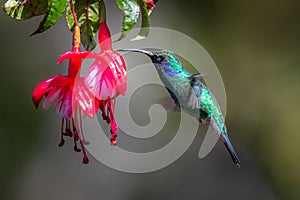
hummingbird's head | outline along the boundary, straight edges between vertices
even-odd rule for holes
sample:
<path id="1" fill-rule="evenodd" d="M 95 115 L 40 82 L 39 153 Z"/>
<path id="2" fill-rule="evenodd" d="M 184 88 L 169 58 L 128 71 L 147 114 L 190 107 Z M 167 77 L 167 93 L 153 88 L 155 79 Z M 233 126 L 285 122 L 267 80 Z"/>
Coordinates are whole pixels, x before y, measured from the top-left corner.
<path id="1" fill-rule="evenodd" d="M 155 65 L 157 67 L 162 70 L 166 72 L 181 72 L 182 70 L 181 64 L 180 62 L 174 54 L 175 53 L 165 50 L 157 50 L 151 51 L 140 49 L 120 49 L 117 51 L 135 52 L 142 53 L 148 56 Z"/>

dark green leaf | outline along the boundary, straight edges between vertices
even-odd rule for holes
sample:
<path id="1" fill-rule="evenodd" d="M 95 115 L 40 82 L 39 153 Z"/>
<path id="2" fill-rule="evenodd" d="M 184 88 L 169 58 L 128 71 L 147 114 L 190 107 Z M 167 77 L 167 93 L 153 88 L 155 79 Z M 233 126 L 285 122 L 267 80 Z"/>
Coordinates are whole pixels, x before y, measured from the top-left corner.
<path id="1" fill-rule="evenodd" d="M 97 32 L 99 28 L 100 23 L 99 22 L 99 1 L 97 0 L 90 0 L 90 3 L 88 11 L 88 21 L 86 18 L 86 1 L 78 0 L 74 3 L 75 11 L 77 16 L 78 22 L 81 32 L 81 42 L 86 50 L 91 50 L 95 48 L 96 46 L 96 42 L 94 41 L 94 37 Z M 70 6 L 68 6 L 67 9 L 66 15 L 66 19 L 68 26 L 71 31 L 73 31 L 75 24 L 72 13 L 71 14 Z"/>
<path id="2" fill-rule="evenodd" d="M 134 27 L 134 26 L 136 23 L 139 16 L 140 11 L 140 7 L 136 0 L 116 0 L 116 2 L 120 9 L 123 13 L 124 17 L 123 16 L 122 32 L 121 36 L 119 39 L 119 40 L 127 36 L 129 33 Z"/>
<path id="3" fill-rule="evenodd" d="M 45 31 L 54 25 L 57 21 L 63 14 L 65 12 L 66 8 L 69 3 L 69 0 L 48 0 L 48 2 L 49 8 L 47 13 L 43 20 L 41 22 L 38 28 L 32 35 L 39 33 L 41 33 Z"/>
<path id="4" fill-rule="evenodd" d="M 13 18 L 20 20 L 24 20 L 32 18 L 32 17 L 42 15 L 47 13 L 48 7 L 48 0 L 25 0 L 22 2 L 18 0 L 8 0 L 2 7 L 6 14 Z"/>

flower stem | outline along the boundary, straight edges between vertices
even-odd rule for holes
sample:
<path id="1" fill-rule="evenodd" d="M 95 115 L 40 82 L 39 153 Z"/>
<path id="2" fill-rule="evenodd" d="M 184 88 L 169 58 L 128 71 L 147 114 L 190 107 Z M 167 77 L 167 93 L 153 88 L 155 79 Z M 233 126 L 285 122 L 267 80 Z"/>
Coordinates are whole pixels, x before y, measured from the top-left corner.
<path id="1" fill-rule="evenodd" d="M 88 41 L 88 47 L 87 47 L 89 50 L 90 46 L 90 39 L 92 39 L 90 35 L 89 28 L 89 14 L 90 0 L 87 0 L 86 3 L 86 9 L 85 7 L 86 15 L 86 30 Z"/>
<path id="2" fill-rule="evenodd" d="M 106 9 L 105 4 L 103 0 L 100 0 L 99 3 L 99 21 L 102 22 L 106 22 Z"/>
<path id="3" fill-rule="evenodd" d="M 78 22 L 75 10 L 74 5 L 72 0 L 70 0 L 70 4 L 71 12 L 73 16 L 75 24 L 75 26 L 78 26 Z"/>

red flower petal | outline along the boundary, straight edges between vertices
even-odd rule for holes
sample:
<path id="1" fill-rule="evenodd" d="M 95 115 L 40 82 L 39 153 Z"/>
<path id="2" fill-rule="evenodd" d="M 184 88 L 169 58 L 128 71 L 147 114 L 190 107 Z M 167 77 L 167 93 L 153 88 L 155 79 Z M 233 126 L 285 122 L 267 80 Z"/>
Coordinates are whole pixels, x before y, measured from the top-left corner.
<path id="1" fill-rule="evenodd" d="M 47 95 L 43 103 L 43 107 L 46 111 L 47 110 L 55 103 L 53 102 L 57 102 L 57 100 L 61 94 L 62 92 L 61 93 L 62 88 L 58 87 L 54 87 Z"/>
<path id="2" fill-rule="evenodd" d="M 51 90 L 52 86 L 49 87 L 50 84 L 58 78 L 61 76 L 55 76 L 50 78 L 49 78 L 37 85 L 34 90 L 32 94 L 32 99 L 34 104 L 37 109 L 38 107 L 40 102 L 44 96 L 45 95 Z"/>
<path id="3" fill-rule="evenodd" d="M 85 83 L 90 90 L 97 98 L 102 99 L 109 97 L 111 98 L 119 94 L 126 95 L 127 86 L 127 82 L 126 67 L 125 62 L 122 56 L 116 52 L 111 50 L 107 50 L 100 54 L 98 59 L 94 62 L 88 71 L 86 75 Z"/>
<path id="4" fill-rule="evenodd" d="M 98 39 L 101 50 L 101 51 L 108 50 L 112 50 L 112 44 L 110 31 L 106 23 L 107 22 L 102 22 L 101 21 L 99 30 L 98 35 Z"/>
<path id="5" fill-rule="evenodd" d="M 43 108 L 46 110 L 50 108 L 53 104 L 55 104 L 56 110 L 59 115 L 64 118 L 68 119 L 71 117 L 72 113 L 72 79 L 66 76 L 57 76 L 49 83 L 48 88 L 48 93 L 44 95 L 46 96 L 46 97 L 43 103 Z"/>
<path id="6" fill-rule="evenodd" d="M 65 86 L 70 85 L 71 81 L 71 80 L 68 76 L 58 75 L 60 76 L 56 76 L 55 79 L 53 79 L 49 85 L 50 89 L 53 87 L 67 87 Z"/>
<path id="7" fill-rule="evenodd" d="M 92 94 L 100 100 L 107 99 L 108 97 L 112 97 L 111 98 L 116 96 L 116 85 L 114 77 L 109 67 L 102 67 L 102 64 L 98 61 L 100 60 L 96 60 L 89 69 L 85 77 L 85 81 L 84 82 L 86 86 Z"/>
<path id="8" fill-rule="evenodd" d="M 114 52 L 112 60 L 113 59 L 114 61 L 112 66 L 112 62 L 110 65 L 111 70 L 114 65 L 114 76 L 117 83 L 116 85 L 119 93 L 125 96 L 126 95 L 127 87 L 127 80 L 126 65 L 124 60 L 122 56 L 119 54 L 115 52 Z"/>
<path id="9" fill-rule="evenodd" d="M 100 56 L 97 53 L 93 52 L 86 51 L 84 52 L 75 52 L 69 51 L 64 53 L 59 57 L 59 58 L 57 62 L 58 65 L 62 63 L 64 61 L 68 59 L 79 59 L 92 58 L 96 58 Z"/>
<path id="10" fill-rule="evenodd" d="M 84 79 L 82 78 L 78 78 L 80 79 L 77 79 L 73 90 L 73 94 L 75 99 L 79 106 L 84 112 L 86 114 L 90 117 L 93 118 L 96 113 L 98 110 L 99 106 L 99 102 L 87 89 L 84 84 Z"/>
<path id="11" fill-rule="evenodd" d="M 73 91 L 69 88 L 64 88 L 58 96 L 58 98 L 56 104 L 56 110 L 58 114 L 66 119 L 70 119 L 72 116 L 73 105 L 72 102 L 72 97 Z"/>

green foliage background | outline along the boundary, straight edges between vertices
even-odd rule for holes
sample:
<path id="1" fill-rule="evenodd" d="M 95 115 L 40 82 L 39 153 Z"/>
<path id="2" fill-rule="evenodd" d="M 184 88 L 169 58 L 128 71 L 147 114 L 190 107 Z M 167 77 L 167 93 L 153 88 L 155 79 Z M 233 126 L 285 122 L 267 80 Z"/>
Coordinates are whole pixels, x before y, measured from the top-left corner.
<path id="1" fill-rule="evenodd" d="M 245 165 L 245 169 L 231 169 L 230 177 L 226 176 L 228 168 L 210 161 L 215 158 L 201 160 L 195 159 L 194 166 L 209 162 L 208 168 L 214 170 L 219 176 L 213 176 L 211 181 L 217 183 L 224 179 L 231 183 L 236 178 L 234 174 L 247 177 L 253 171 L 272 187 L 271 191 L 276 199 L 300 199 L 300 136 L 299 132 L 300 96 L 300 21 L 300 2 L 295 0 L 277 0 L 251 1 L 227 0 L 195 1 L 161 0 L 152 14 L 150 25 L 174 29 L 190 36 L 204 46 L 216 63 L 221 73 L 226 87 L 228 108 L 227 123 Z M 29 167 L 38 161 L 52 164 L 38 166 L 45 171 L 60 165 L 64 170 L 82 173 L 76 180 L 97 188 L 98 193 L 92 194 L 96 197 L 106 196 L 105 189 L 100 187 L 101 177 L 105 177 L 105 171 L 93 171 L 93 167 L 97 161 L 93 160 L 91 166 L 81 166 L 80 156 L 72 152 L 56 149 L 60 119 L 56 118 L 54 111 L 46 112 L 41 110 L 35 111 L 31 101 L 31 93 L 35 85 L 46 78 L 58 73 L 65 73 L 65 66 L 55 66 L 56 60 L 60 54 L 71 48 L 71 35 L 65 22 L 61 20 L 57 26 L 40 35 L 29 37 L 41 19 L 35 19 L 23 22 L 11 19 L 0 11 L 1 70 L 0 89 L 1 93 L 0 106 L 0 149 L 2 154 L 0 172 L 0 199 L 35 199 L 33 194 L 20 198 L 18 191 L 24 190 L 24 183 L 31 180 L 24 181 Z M 118 11 L 117 5 L 109 5 L 108 10 L 108 17 L 112 32 L 117 33 L 121 27 L 122 12 Z M 50 142 L 52 152 L 58 152 L 61 158 L 74 157 L 75 161 L 64 165 L 56 160 L 56 156 L 51 157 L 46 150 Z M 81 177 L 88 171 L 99 174 L 98 186 L 88 184 L 88 180 Z M 143 191 L 132 189 L 128 199 L 147 198 Z M 232 196 L 219 196 L 225 199 L 235 199 L 235 192 L 244 192 L 237 184 L 232 188 Z M 190 177 L 189 181 L 202 187 L 201 180 L 194 180 Z M 112 174 L 131 179 L 126 175 L 110 170 Z M 183 161 L 178 161 L 176 166 L 183 167 Z M 165 196 L 151 196 L 157 200 Z M 115 192 L 122 192 L 122 187 L 118 187 Z M 164 169 L 166 174 L 174 168 Z M 68 176 L 60 178 L 68 181 Z M 259 197 L 263 197 L 263 193 L 268 191 L 262 191 Z M 49 124 L 56 127 L 49 129 Z M 195 169 L 194 174 L 201 173 Z M 175 172 L 172 176 L 179 176 Z M 253 190 L 253 194 L 260 192 Z M 250 195 L 245 192 L 245 197 Z M 57 182 L 63 181 L 58 178 Z M 160 190 L 156 189 L 153 193 Z"/>

